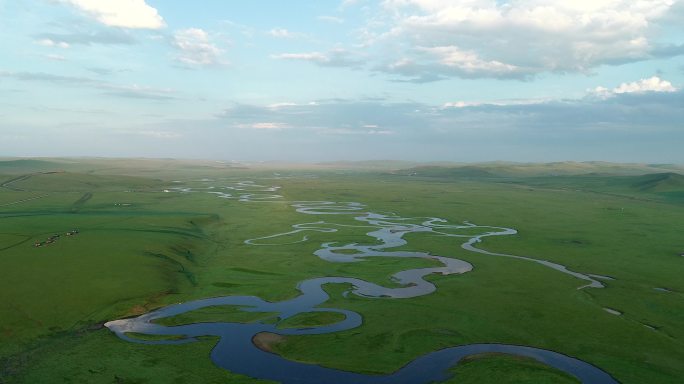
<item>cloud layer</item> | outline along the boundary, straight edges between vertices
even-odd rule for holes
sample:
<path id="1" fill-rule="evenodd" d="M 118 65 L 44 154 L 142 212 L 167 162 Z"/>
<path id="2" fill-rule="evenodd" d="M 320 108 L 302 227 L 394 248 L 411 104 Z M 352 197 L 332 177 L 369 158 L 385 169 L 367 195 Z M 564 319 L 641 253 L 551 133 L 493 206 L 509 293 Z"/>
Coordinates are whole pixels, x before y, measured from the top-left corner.
<path id="1" fill-rule="evenodd" d="M 319 51 L 300 53 L 284 53 L 271 55 L 271 58 L 275 59 L 301 61 L 309 62 L 326 67 L 357 67 L 361 66 L 362 62 L 359 58 L 354 57 L 353 53 L 345 49 L 340 48 L 336 48 L 326 52 L 317 52 Z"/>
<path id="2" fill-rule="evenodd" d="M 184 64 L 192 66 L 214 66 L 226 63 L 221 58 L 223 50 L 211 42 L 209 34 L 204 30 L 197 28 L 190 28 L 188 29 L 180 30 L 175 33 L 172 39 L 172 44 L 178 51 L 177 60 Z"/>
<path id="3" fill-rule="evenodd" d="M 174 91 L 170 89 L 142 86 L 135 84 L 124 85 L 112 83 L 107 81 L 83 77 L 57 75 L 39 72 L 18 72 L 0 71 L 0 78 L 5 78 L 12 79 L 24 82 L 33 82 L 62 87 L 64 86 L 77 87 L 82 87 L 100 90 L 103 95 L 108 95 L 129 98 L 159 100 L 168 100 L 175 99 Z"/>
<path id="4" fill-rule="evenodd" d="M 674 45 L 661 43 L 658 39 L 662 28 L 672 22 L 667 16 L 676 4 L 677 0 L 649 0 L 641 1 L 619 0 L 570 1 L 549 3 L 537 0 L 496 1 L 492 0 L 445 1 L 437 0 L 385 0 L 377 14 L 362 31 L 363 42 L 366 46 L 381 50 L 387 59 L 377 67 L 379 71 L 425 81 L 449 77 L 480 78 L 526 78 L 546 72 L 587 72 L 598 66 L 638 61 L 661 55 L 677 55 L 683 53 Z"/>
<path id="5" fill-rule="evenodd" d="M 150 6 L 143 0 L 119 0 L 113 1 L 91 0 L 61 0 L 62 2 L 70 4 L 101 23 L 108 26 L 135 29 L 159 29 L 165 27 L 165 22 L 156 9 Z"/>
<path id="6" fill-rule="evenodd" d="M 298 7 L 286 2 L 270 2 L 267 12 L 259 2 L 213 1 L 199 7 L 193 2 L 148 0 L 48 0 L 27 0 L 3 5 L 5 20 L 1 27 L 7 53 L 0 67 L 0 132 L 16 142 L 1 141 L 7 147 L 31 152 L 42 139 L 46 153 L 81 154 L 84 148 L 101 154 L 144 155 L 153 150 L 162 156 L 328 159 L 396 158 L 462 160 L 519 160 L 580 159 L 684 161 L 681 145 L 684 140 L 684 61 L 684 0 L 584 0 L 557 2 L 535 0 L 348 0 Z"/>
<path id="7" fill-rule="evenodd" d="M 628 83 L 623 83 L 617 87 L 611 89 L 601 86 L 599 86 L 590 91 L 590 94 L 600 97 L 606 98 L 621 94 L 656 92 L 676 92 L 677 88 L 674 87 L 671 82 L 660 79 L 657 75 L 650 78 Z"/>
<path id="8" fill-rule="evenodd" d="M 217 117 L 233 126 L 272 129 L 286 127 L 319 135 L 342 135 L 393 134 L 397 139 L 439 142 L 440 138 L 452 140 L 460 136 L 467 137 L 477 136 L 495 142 L 503 142 L 517 135 L 534 136 L 538 138 L 584 136 L 595 134 L 599 136 L 611 132 L 629 132 L 648 135 L 658 131 L 680 130 L 680 122 L 684 120 L 684 92 L 676 89 L 668 82 L 656 77 L 629 83 L 624 83 L 610 90 L 611 96 L 603 98 L 592 97 L 592 93 L 580 99 L 517 99 L 483 103 L 468 101 L 454 102 L 439 106 L 415 102 L 400 103 L 378 100 L 323 100 L 304 104 L 290 103 L 280 103 L 267 106 L 236 104 L 226 110 Z M 279 123 L 260 123 L 264 121 L 273 121 Z"/>

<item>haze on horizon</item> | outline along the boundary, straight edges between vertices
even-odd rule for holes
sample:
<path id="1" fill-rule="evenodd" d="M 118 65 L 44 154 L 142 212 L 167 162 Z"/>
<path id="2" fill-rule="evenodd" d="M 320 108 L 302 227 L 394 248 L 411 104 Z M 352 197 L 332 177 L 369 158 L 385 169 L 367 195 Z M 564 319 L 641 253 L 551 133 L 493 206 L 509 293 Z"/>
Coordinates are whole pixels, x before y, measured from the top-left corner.
<path id="1" fill-rule="evenodd" d="M 216 0 L 197 2 L 149 0 L 0 0 L 0 36 L 4 46 L 0 61 L 0 156 L 48 156 L 157 157 L 303 161 L 392 159 L 428 161 L 530 161 L 597 160 L 628 162 L 684 163 L 684 0 L 503 1 L 485 0 L 357 0 L 228 2 Z"/>

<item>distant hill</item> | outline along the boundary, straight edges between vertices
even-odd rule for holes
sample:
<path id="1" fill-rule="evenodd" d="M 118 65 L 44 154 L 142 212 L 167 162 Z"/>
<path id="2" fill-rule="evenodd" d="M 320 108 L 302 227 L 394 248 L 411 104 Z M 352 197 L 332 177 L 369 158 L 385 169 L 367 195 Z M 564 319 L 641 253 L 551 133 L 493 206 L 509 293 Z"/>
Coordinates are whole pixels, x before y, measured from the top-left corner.
<path id="1" fill-rule="evenodd" d="M 194 170 L 198 173 L 219 171 L 227 169 L 234 169 L 245 168 L 242 164 L 233 162 L 206 160 L 149 159 L 139 158 L 30 158 L 23 159 L 8 158 L 0 158 L 0 174 L 10 175 L 49 172 L 63 172 L 90 173 L 124 175 L 128 174 L 135 175 L 146 175 L 154 173 L 156 178 L 160 172 L 166 171 L 173 173 L 180 169 L 189 170 Z"/>
<path id="2" fill-rule="evenodd" d="M 684 190 L 684 175 L 667 171 L 666 173 L 660 173 L 644 175 L 636 178 L 636 179 L 632 186 L 643 191 L 656 192 L 662 192 L 679 191 Z"/>
<path id="3" fill-rule="evenodd" d="M 518 163 L 492 162 L 490 163 L 483 163 L 449 166 L 419 166 L 393 171 L 394 174 L 404 175 L 447 178 L 452 177 L 478 178 L 541 177 L 574 176 L 640 176 L 646 174 L 661 174 L 666 170 L 675 175 L 684 172 L 684 167 L 675 165 L 624 164 L 600 162 L 564 162 L 542 163 Z"/>
<path id="4" fill-rule="evenodd" d="M 441 166 L 420 166 L 393 172 L 396 174 L 400 174 L 412 176 L 433 177 L 449 178 L 450 177 L 477 178 L 487 178 L 496 177 L 497 175 L 481 167 L 475 166 L 443 167 Z"/>
<path id="5" fill-rule="evenodd" d="M 419 165 L 419 162 L 388 160 L 370 160 L 366 161 L 342 161 L 320 162 L 312 165 L 327 168 L 356 169 L 390 170 L 392 169 L 415 167 Z"/>
<path id="6" fill-rule="evenodd" d="M 0 173 L 14 174 L 19 173 L 26 173 L 46 171 L 53 171 L 62 169 L 65 165 L 63 163 L 45 160 L 29 159 L 19 159 L 15 160 L 10 160 L 0 161 Z"/>

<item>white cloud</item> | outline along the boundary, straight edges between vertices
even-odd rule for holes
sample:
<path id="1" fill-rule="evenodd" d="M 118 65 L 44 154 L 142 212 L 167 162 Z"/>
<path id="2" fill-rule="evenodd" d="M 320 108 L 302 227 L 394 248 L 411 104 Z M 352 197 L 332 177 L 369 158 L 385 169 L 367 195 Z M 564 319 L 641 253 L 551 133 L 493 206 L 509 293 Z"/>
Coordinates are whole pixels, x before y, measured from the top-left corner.
<path id="1" fill-rule="evenodd" d="M 269 31 L 268 34 L 273 37 L 280 38 L 285 38 L 290 39 L 302 37 L 304 36 L 304 34 L 290 31 L 286 29 L 282 28 L 274 28 Z"/>
<path id="2" fill-rule="evenodd" d="M 464 51 L 455 46 L 438 46 L 440 47 L 422 48 L 422 50 L 436 57 L 439 63 L 444 66 L 455 69 L 464 73 L 471 73 L 504 74 L 522 71 L 519 67 L 494 60 L 484 60 L 473 51 Z"/>
<path id="3" fill-rule="evenodd" d="M 313 61 L 311 62 L 324 63 L 329 61 L 328 56 L 320 52 L 310 52 L 308 53 L 288 53 L 272 55 L 271 57 L 277 59 L 296 60 Z"/>
<path id="4" fill-rule="evenodd" d="M 675 92 L 677 89 L 668 81 L 663 80 L 656 76 L 646 79 L 641 79 L 639 82 L 623 83 L 612 91 L 617 94 L 623 93 L 646 92 Z"/>
<path id="5" fill-rule="evenodd" d="M 532 99 L 508 99 L 489 101 L 485 102 L 473 101 L 464 101 L 448 102 L 442 105 L 441 109 L 458 108 L 478 107 L 487 106 L 520 106 L 541 104 L 551 102 L 555 100 L 548 98 L 534 98 Z"/>
<path id="6" fill-rule="evenodd" d="M 653 76 L 653 77 L 633 82 L 620 84 L 618 87 L 611 89 L 601 86 L 589 90 L 589 95 L 605 98 L 620 94 L 636 93 L 659 92 L 676 92 L 677 88 L 673 86 L 671 82 L 661 79 L 657 76 Z"/>
<path id="7" fill-rule="evenodd" d="M 80 31 L 68 33 L 42 33 L 34 36 L 39 40 L 36 40 L 36 44 L 53 47 L 68 48 L 71 46 L 80 45 L 107 44 L 133 44 L 137 41 L 128 32 L 118 28 L 111 28 L 92 31 Z"/>
<path id="8" fill-rule="evenodd" d="M 50 39 L 44 38 L 46 39 L 41 39 L 36 41 L 35 43 L 39 45 L 51 47 L 68 48 L 71 46 L 67 43 L 62 41 L 57 41 Z"/>
<path id="9" fill-rule="evenodd" d="M 156 9 L 147 4 L 144 0 L 60 0 L 63 2 L 71 5 L 79 9 L 89 16 L 94 18 L 99 22 L 108 26 L 135 29 L 159 29 L 165 27 L 165 22 Z"/>
<path id="10" fill-rule="evenodd" d="M 367 131 L 367 134 L 374 135 L 389 135 L 394 134 L 394 132 L 390 130 L 371 130 Z"/>
<path id="11" fill-rule="evenodd" d="M 241 128 L 246 128 L 260 130 L 279 130 L 289 128 L 291 127 L 288 124 L 275 122 L 256 122 L 258 123 L 244 124 L 239 124 L 238 127 Z"/>
<path id="12" fill-rule="evenodd" d="M 337 67 L 353 67 L 359 65 L 360 61 L 354 58 L 352 52 L 341 48 L 337 48 L 326 52 L 317 52 L 319 51 L 302 53 L 287 53 L 271 55 L 271 58 L 275 59 L 292 60 L 298 60 L 311 62 L 322 66 Z"/>
<path id="13" fill-rule="evenodd" d="M 269 104 L 267 107 L 267 108 L 272 109 L 279 109 L 284 108 L 297 106 L 298 105 L 297 103 L 289 102 L 282 102 L 278 103 Z"/>
<path id="14" fill-rule="evenodd" d="M 211 42 L 209 34 L 203 30 L 196 27 L 177 31 L 172 38 L 172 45 L 178 49 L 179 53 L 177 57 L 178 61 L 184 64 L 194 66 L 208 66 L 225 64 L 220 57 L 224 51 Z"/>
<path id="15" fill-rule="evenodd" d="M 660 41 L 658 31 L 672 21 L 667 14 L 678 0 L 582 0 L 558 2 L 531 0 L 502 1 L 484 0 L 447 1 L 441 0 L 383 0 L 381 11 L 372 19 L 361 33 L 364 45 L 383 54 L 387 58 L 380 70 L 401 75 L 437 79 L 447 76 L 474 77 L 527 77 L 546 72 L 586 72 L 600 65 L 622 63 L 648 59 L 659 53 L 666 44 Z"/>
<path id="16" fill-rule="evenodd" d="M 444 104 L 443 104 L 442 108 L 444 109 L 453 108 L 461 108 L 474 107 L 482 105 L 482 103 L 478 102 L 460 101 L 456 101 L 458 102 L 448 102 Z"/>
<path id="17" fill-rule="evenodd" d="M 392 135 L 396 133 L 392 130 L 380 129 L 373 129 L 366 126 L 363 126 L 364 129 L 338 128 L 320 128 L 316 129 L 317 133 L 327 135 L 334 135 L 355 136 L 378 135 Z"/>
<path id="18" fill-rule="evenodd" d="M 268 34 L 274 37 L 283 38 L 288 38 L 292 37 L 292 34 L 287 29 L 279 28 L 274 28 L 269 31 Z"/>

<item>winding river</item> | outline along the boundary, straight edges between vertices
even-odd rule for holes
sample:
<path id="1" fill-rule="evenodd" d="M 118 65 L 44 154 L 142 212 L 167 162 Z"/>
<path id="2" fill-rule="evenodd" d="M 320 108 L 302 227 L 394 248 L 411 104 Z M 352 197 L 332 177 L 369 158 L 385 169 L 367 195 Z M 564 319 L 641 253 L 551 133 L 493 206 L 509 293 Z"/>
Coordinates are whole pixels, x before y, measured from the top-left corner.
<path id="1" fill-rule="evenodd" d="M 274 246 L 308 241 L 308 234 L 312 232 L 333 233 L 346 227 L 368 228 L 367 235 L 376 241 L 369 244 L 325 242 L 314 254 L 323 260 L 340 263 L 358 262 L 371 257 L 418 258 L 433 260 L 443 266 L 402 270 L 391 277 L 399 287 L 391 288 L 350 277 L 317 277 L 299 282 L 298 289 L 302 294 L 292 299 L 279 302 L 269 302 L 255 296 L 228 296 L 204 299 L 171 305 L 137 317 L 110 321 L 104 325 L 124 340 L 148 344 L 175 344 L 193 342 L 202 336 L 215 336 L 220 339 L 211 353 L 211 359 L 217 365 L 232 372 L 288 384 L 343 383 L 423 383 L 441 382 L 451 377 L 448 370 L 466 356 L 483 353 L 502 353 L 531 358 L 577 377 L 583 383 L 591 384 L 618 383 L 609 374 L 590 364 L 556 352 L 525 346 L 498 344 L 472 344 L 443 349 L 423 355 L 392 374 L 382 376 L 353 373 L 289 360 L 256 347 L 252 339 L 262 331 L 283 335 L 307 335 L 332 333 L 359 327 L 362 323 L 361 315 L 353 311 L 317 307 L 330 299 L 322 287 L 326 284 L 351 284 L 349 293 L 369 298 L 409 298 L 425 295 L 435 291 L 436 286 L 423 278 L 431 274 L 449 275 L 467 273 L 474 267 L 466 261 L 426 253 L 391 250 L 408 244 L 404 237 L 408 233 L 430 233 L 443 236 L 462 238 L 462 249 L 493 256 L 514 258 L 534 262 L 585 281 L 579 288 L 600 288 L 604 286 L 594 276 L 569 270 L 563 265 L 527 257 L 489 252 L 475 247 L 484 237 L 513 235 L 517 233 L 514 229 L 500 227 L 480 226 L 468 222 L 458 225 L 450 224 L 440 218 L 404 218 L 396 215 L 369 212 L 363 204 L 354 202 L 301 201 L 289 203 L 300 213 L 310 215 L 351 215 L 359 225 L 345 225 L 321 221 L 296 224 L 288 232 L 246 240 L 246 244 L 257 246 Z M 277 323 L 257 322 L 253 323 L 219 322 L 198 323 L 175 326 L 159 325 L 157 320 L 212 306 L 233 306 L 242 311 L 273 313 L 280 319 Z M 242 182 L 218 189 L 231 189 L 235 194 L 214 190 L 210 187 L 201 189 L 222 198 L 232 198 L 242 201 L 267 201 L 282 197 L 275 194 L 279 187 L 264 187 L 251 182 Z M 329 325 L 306 328 L 278 328 L 278 323 L 295 315 L 310 312 L 335 312 L 344 316 L 343 320 Z M 162 337 L 157 340 L 147 340 L 130 336 L 131 333 Z M 177 192 L 197 192 L 196 189 L 178 187 Z"/>

